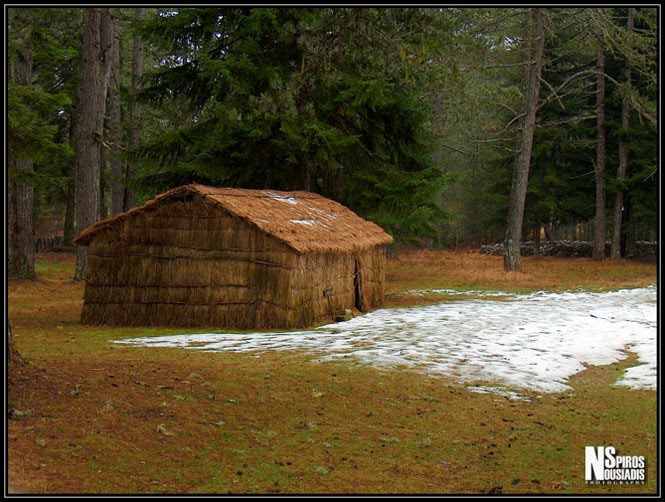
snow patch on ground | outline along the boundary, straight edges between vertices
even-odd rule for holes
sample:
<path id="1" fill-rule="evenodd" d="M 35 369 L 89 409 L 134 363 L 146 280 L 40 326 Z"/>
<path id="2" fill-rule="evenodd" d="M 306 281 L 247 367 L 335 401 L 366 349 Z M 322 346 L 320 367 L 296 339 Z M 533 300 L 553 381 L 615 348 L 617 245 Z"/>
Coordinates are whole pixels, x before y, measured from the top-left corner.
<path id="1" fill-rule="evenodd" d="M 347 358 L 382 367 L 404 366 L 450 377 L 467 384 L 492 383 L 498 387 L 476 386 L 471 389 L 482 393 L 491 388 L 497 393 L 505 395 L 506 388 L 548 393 L 568 390 L 567 379 L 585 368 L 585 364 L 606 365 L 627 358 L 627 351 L 636 352 L 640 364 L 627 370 L 616 384 L 633 388 L 656 389 L 657 368 L 657 287 L 652 287 L 597 293 L 579 291 L 559 293 L 540 292 L 524 295 L 485 293 L 488 299 L 463 300 L 412 308 L 383 309 L 340 323 L 323 326 L 314 330 L 276 333 L 174 335 L 120 340 L 114 343 L 153 347 L 173 347 L 209 351 L 256 351 L 304 349 L 325 360 Z M 491 300 L 492 295 L 509 296 L 508 301 Z"/>
<path id="2" fill-rule="evenodd" d="M 466 290 L 462 291 L 447 289 L 429 289 L 425 290 L 421 289 L 413 289 L 406 292 L 410 294 L 420 296 L 427 295 L 456 296 L 490 297 L 498 297 L 515 298 L 519 296 L 519 294 L 499 291 L 496 291 Z"/>

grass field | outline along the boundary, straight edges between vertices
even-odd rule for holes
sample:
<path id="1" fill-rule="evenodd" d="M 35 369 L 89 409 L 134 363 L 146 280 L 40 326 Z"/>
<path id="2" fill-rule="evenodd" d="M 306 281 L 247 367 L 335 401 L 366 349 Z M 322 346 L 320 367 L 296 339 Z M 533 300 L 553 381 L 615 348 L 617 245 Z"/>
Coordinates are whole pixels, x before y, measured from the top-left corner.
<path id="1" fill-rule="evenodd" d="M 38 281 L 9 281 L 8 310 L 17 347 L 28 363 L 8 377 L 8 405 L 13 417 L 7 421 L 8 488 L 10 493 L 135 493 L 370 494 L 375 493 L 438 494 L 526 493 L 539 494 L 655 494 L 657 486 L 657 396 L 655 391 L 631 390 L 611 385 L 625 368 L 635 363 L 634 355 L 615 365 L 588 368 L 571 379 L 572 392 L 531 396 L 531 401 L 514 401 L 497 395 L 473 393 L 452 381 L 403 369 L 380 370 L 350 362 L 318 362 L 299 352 L 221 353 L 116 346 L 109 342 L 121 338 L 193 332 L 204 330 L 91 327 L 78 324 L 84 286 L 72 282 L 74 260 L 68 254 L 46 253 L 38 256 Z M 386 303 L 392 307 L 446 300 L 445 296 L 413 294 L 416 289 L 494 290 L 523 292 L 543 289 L 553 291 L 582 288 L 596 291 L 656 284 L 656 265 L 647 263 L 535 258 L 523 259 L 524 274 L 504 274 L 501 258 L 470 252 L 407 251 L 388 263 Z M 647 457 L 647 482 L 643 485 L 585 485 L 584 480 L 584 446 L 614 445 L 621 454 Z"/>

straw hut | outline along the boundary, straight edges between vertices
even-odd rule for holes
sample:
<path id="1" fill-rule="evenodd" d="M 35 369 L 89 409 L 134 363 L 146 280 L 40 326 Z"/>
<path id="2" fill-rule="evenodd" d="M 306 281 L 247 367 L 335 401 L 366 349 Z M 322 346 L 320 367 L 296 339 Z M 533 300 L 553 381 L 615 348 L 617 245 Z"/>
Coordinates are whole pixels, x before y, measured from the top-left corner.
<path id="1" fill-rule="evenodd" d="M 301 328 L 332 322 L 348 308 L 366 312 L 381 305 L 384 293 L 385 251 L 392 238 L 374 223 L 368 222 L 340 204 L 314 193 L 215 188 L 198 185 L 185 185 L 159 195 L 142 206 L 97 223 L 81 232 L 74 242 L 88 247 L 84 301 L 81 322 L 86 324 L 133 325 L 210 326 L 245 329 Z"/>

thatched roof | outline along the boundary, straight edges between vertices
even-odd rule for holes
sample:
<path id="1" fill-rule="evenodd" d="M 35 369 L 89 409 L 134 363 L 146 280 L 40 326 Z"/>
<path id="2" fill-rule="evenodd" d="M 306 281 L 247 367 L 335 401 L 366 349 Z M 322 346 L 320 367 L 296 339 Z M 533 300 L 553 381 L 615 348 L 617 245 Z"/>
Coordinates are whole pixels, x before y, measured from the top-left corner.
<path id="1" fill-rule="evenodd" d="M 96 234 L 154 206 L 189 195 L 200 196 L 205 200 L 215 204 L 227 212 L 246 221 L 260 230 L 271 235 L 298 252 L 352 252 L 378 245 L 390 244 L 394 239 L 377 225 L 362 218 L 341 204 L 314 193 L 298 191 L 290 192 L 266 190 L 219 188 L 191 184 L 182 186 L 161 194 L 142 205 L 114 217 L 99 222 L 83 230 L 75 240 L 78 245 L 88 245 Z"/>

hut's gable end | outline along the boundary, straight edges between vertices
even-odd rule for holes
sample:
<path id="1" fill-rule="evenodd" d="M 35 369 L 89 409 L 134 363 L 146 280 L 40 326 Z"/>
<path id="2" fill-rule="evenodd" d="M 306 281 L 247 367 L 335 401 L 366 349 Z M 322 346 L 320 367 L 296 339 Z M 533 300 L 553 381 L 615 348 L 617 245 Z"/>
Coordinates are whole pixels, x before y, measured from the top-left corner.
<path id="1" fill-rule="evenodd" d="M 377 246 L 357 255 L 354 260 L 355 276 L 355 281 L 354 285 L 357 305 L 360 311 L 369 311 L 383 306 L 385 287 L 386 246 Z"/>
<path id="2" fill-rule="evenodd" d="M 299 256 L 293 269 L 291 283 L 291 304 L 290 325 L 304 327 L 333 322 L 348 309 L 366 312 L 381 306 L 384 298 L 385 257 L 386 253 L 385 246 L 376 246 L 359 253 L 309 253 Z"/>
<path id="3" fill-rule="evenodd" d="M 344 312 L 344 310 L 353 307 L 353 260 L 348 254 L 332 253 L 307 253 L 298 257 L 292 272 L 290 297 L 291 313 L 291 326 L 306 327 L 324 323 L 334 322 L 337 316 Z"/>

